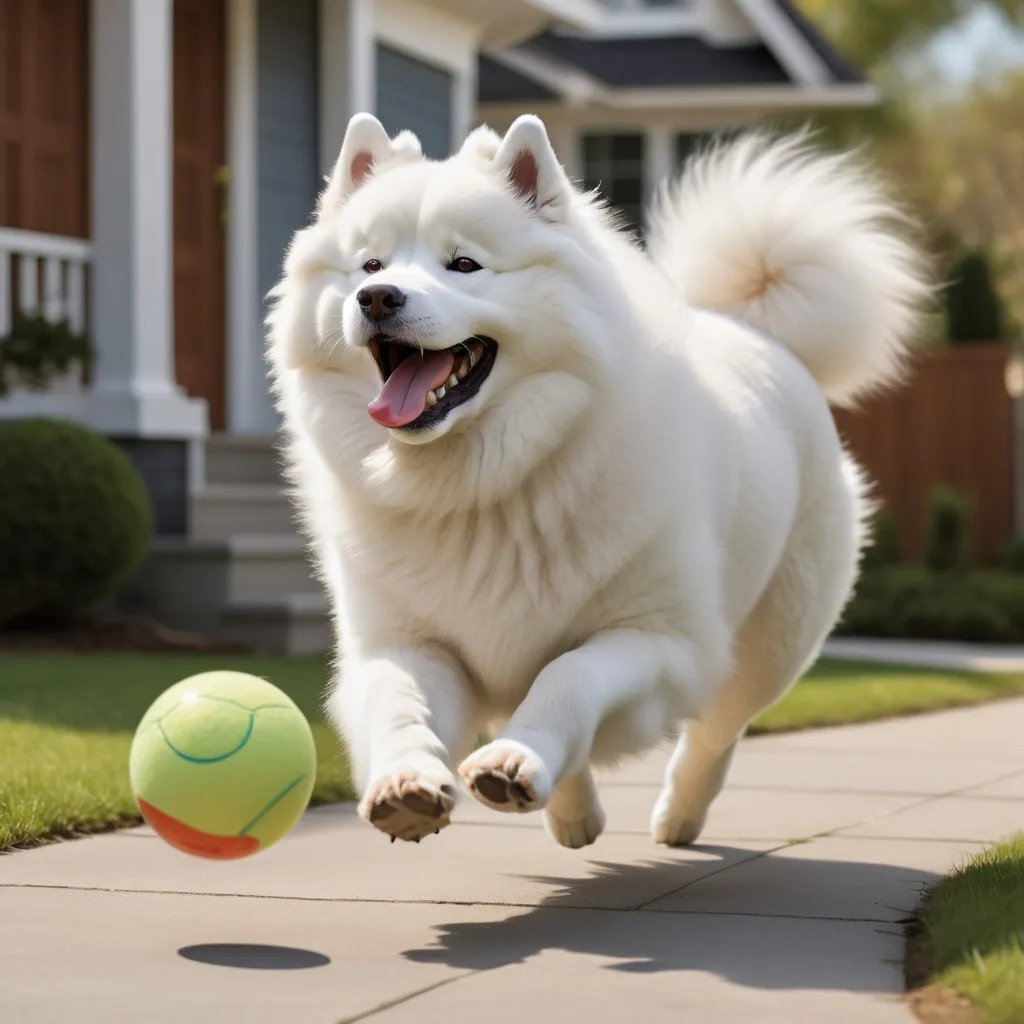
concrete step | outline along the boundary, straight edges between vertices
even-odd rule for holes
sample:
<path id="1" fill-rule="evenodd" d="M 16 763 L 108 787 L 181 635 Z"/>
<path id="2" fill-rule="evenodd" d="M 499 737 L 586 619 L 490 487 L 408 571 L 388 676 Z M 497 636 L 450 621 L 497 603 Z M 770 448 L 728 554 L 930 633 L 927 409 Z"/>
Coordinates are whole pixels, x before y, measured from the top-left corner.
<path id="1" fill-rule="evenodd" d="M 321 620 L 326 614 L 326 605 L 319 582 L 313 576 L 303 543 L 296 535 L 240 535 L 221 539 L 163 538 L 156 540 L 143 567 L 122 597 L 123 604 L 133 611 L 148 614 L 171 627 L 238 639 L 260 649 L 309 653 L 325 632 L 313 630 L 310 606 L 321 610 Z M 277 608 L 278 621 L 266 638 L 261 639 L 255 626 L 238 629 L 236 618 L 224 616 L 227 610 L 254 608 L 264 609 Z M 244 614 L 239 621 L 248 622 Z"/>
<path id="2" fill-rule="evenodd" d="M 233 602 L 221 612 L 218 635 L 246 645 L 262 653 L 302 656 L 321 654 L 330 650 L 333 645 L 333 629 L 326 597 L 321 594 L 287 594 L 265 599 L 252 598 Z"/>
<path id="3" fill-rule="evenodd" d="M 149 567 L 168 576 L 167 582 L 187 591 L 202 590 L 215 593 L 228 601 L 257 596 L 272 596 L 282 593 L 321 593 L 320 583 L 313 577 L 303 541 L 295 534 L 249 535 L 242 534 L 223 538 L 160 538 L 155 541 L 148 559 Z"/>
<path id="4" fill-rule="evenodd" d="M 207 439 L 205 454 L 205 482 L 212 485 L 229 484 L 279 484 L 282 478 L 281 459 L 277 448 L 278 440 L 272 436 L 245 436 L 229 434 L 214 434 Z"/>
<path id="5" fill-rule="evenodd" d="M 291 502 L 282 484 L 215 484 L 206 486 L 203 491 L 192 499 L 190 511 L 190 534 L 195 539 L 211 539 L 226 538 L 241 534 L 263 534 L 296 535 L 296 529 Z"/>

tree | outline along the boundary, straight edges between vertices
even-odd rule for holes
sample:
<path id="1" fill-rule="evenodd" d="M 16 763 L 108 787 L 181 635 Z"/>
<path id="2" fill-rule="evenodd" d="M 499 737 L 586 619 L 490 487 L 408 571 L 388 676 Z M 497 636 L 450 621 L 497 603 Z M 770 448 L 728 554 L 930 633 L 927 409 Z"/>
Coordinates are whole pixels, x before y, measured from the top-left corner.
<path id="1" fill-rule="evenodd" d="M 838 147 L 865 146 L 920 223 L 937 259 L 937 274 L 947 282 L 955 276 L 954 260 L 966 250 L 985 250 L 1003 306 L 1006 332 L 1010 337 L 1024 333 L 1024 132 L 1024 72 L 1005 72 L 997 80 L 978 82 L 966 95 L 952 96 L 907 73 L 908 62 L 898 58 L 913 54 L 935 32 L 965 17 L 985 0 L 796 0 L 798 6 L 830 39 L 842 54 L 868 73 L 882 93 L 882 103 L 868 110 L 831 112 L 815 118 L 827 142 Z M 991 0 L 1013 23 L 1024 24 L 1024 0 Z"/>
<path id="2" fill-rule="evenodd" d="M 1020 0 L 797 0 L 798 7 L 808 16 L 851 62 L 873 75 L 881 71 L 897 53 L 921 43 L 931 34 L 970 13 L 972 9 L 983 3 L 1002 9 L 1010 19 L 1019 22 L 1024 21 L 1024 2 Z"/>

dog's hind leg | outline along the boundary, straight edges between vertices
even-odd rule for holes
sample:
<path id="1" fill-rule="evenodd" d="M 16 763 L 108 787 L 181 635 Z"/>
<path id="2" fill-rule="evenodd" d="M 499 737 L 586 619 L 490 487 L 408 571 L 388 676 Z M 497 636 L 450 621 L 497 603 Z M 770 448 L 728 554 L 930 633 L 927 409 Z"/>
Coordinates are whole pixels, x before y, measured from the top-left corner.
<path id="1" fill-rule="evenodd" d="M 555 786 L 544 810 L 544 822 L 546 831 L 561 846 L 576 849 L 592 844 L 604 830 L 606 820 L 590 768 L 585 768 L 578 773 L 565 778 Z"/>
<path id="2" fill-rule="evenodd" d="M 469 687 L 458 661 L 438 646 L 386 648 L 367 656 L 347 658 L 342 664 L 339 682 L 327 700 L 329 714 L 346 741 L 357 779 L 363 790 L 358 814 L 390 837 L 416 842 L 448 825 L 457 790 L 451 764 L 451 752 L 457 757 L 468 747 L 467 736 L 472 727 Z"/>
<path id="3" fill-rule="evenodd" d="M 780 698 L 814 661 L 841 611 L 854 581 L 858 556 L 857 503 L 841 488 L 832 502 L 809 522 L 805 521 L 787 549 L 762 597 L 739 631 L 735 648 L 735 667 L 732 675 L 697 719 L 688 722 L 667 767 L 664 786 L 652 813 L 651 830 L 656 842 L 677 846 L 695 841 L 703 828 L 709 807 L 722 788 L 736 746 L 752 717 Z"/>

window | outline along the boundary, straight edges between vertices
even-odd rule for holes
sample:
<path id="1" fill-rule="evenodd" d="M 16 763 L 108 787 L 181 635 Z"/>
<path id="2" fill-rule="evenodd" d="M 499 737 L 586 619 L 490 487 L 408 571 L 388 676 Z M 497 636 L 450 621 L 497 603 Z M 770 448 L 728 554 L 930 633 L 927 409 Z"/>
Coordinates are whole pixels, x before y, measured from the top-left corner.
<path id="1" fill-rule="evenodd" d="M 583 172 L 586 189 L 598 189 L 617 208 L 622 212 L 633 227 L 639 229 L 642 225 L 644 181 L 644 159 L 645 137 L 640 133 L 616 134 L 588 134 L 583 137 Z"/>

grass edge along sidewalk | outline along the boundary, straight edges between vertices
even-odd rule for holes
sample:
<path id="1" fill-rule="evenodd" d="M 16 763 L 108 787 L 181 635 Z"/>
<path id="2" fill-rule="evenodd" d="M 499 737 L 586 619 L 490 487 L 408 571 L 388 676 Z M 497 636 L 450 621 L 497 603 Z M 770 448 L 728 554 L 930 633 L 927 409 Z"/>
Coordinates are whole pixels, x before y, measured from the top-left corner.
<path id="1" fill-rule="evenodd" d="M 1020 1024 L 1024 1019 L 1024 832 L 967 860 L 960 868 L 929 891 L 908 931 L 906 973 L 911 1005 L 924 1024 Z"/>
<path id="2" fill-rule="evenodd" d="M 322 694 L 328 671 L 323 658 L 264 658 L 227 655 L 127 654 L 0 654 L 0 851 L 52 838 L 108 829 L 139 820 L 127 779 L 128 753 L 134 728 L 151 701 L 169 685 L 189 675 L 216 668 L 232 668 L 264 676 L 289 693 L 311 721 L 318 754 L 318 774 L 313 800 L 318 803 L 350 799 L 352 788 L 347 759 L 322 714 Z M 977 674 L 823 660 L 790 693 L 754 723 L 751 734 L 875 720 L 896 715 L 967 705 L 1024 693 L 1024 675 Z"/>

